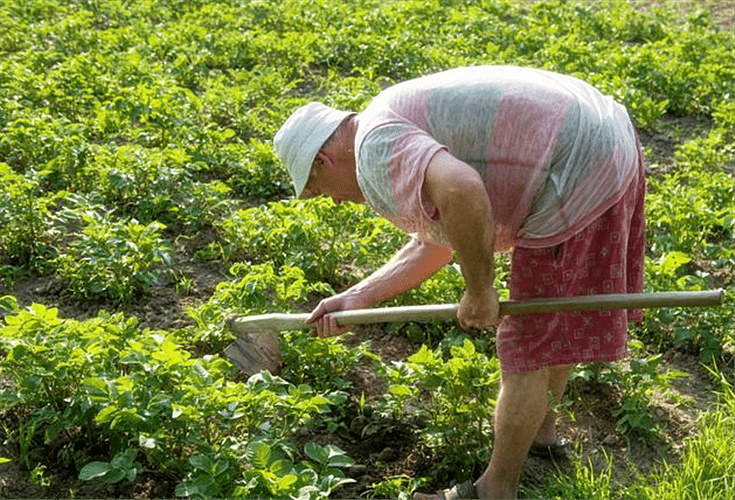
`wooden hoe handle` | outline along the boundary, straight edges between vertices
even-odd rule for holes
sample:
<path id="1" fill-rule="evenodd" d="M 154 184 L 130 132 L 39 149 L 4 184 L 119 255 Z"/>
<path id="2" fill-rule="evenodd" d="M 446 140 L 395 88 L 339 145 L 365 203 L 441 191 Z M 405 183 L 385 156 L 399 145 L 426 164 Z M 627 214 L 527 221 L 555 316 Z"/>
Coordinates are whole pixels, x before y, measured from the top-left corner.
<path id="1" fill-rule="evenodd" d="M 579 296 L 564 298 L 550 298 L 500 302 L 500 315 L 513 315 L 571 311 L 654 308 L 667 307 L 696 307 L 717 306 L 722 304 L 724 294 L 722 290 L 695 292 L 670 292 Z M 353 325 L 377 323 L 443 320 L 450 320 L 456 318 L 458 303 L 349 310 L 330 313 L 336 318 L 338 325 Z M 304 322 L 309 313 L 291 314 L 273 313 L 262 315 L 241 317 L 232 316 L 227 319 L 227 327 L 237 334 L 272 332 L 305 328 Z"/>

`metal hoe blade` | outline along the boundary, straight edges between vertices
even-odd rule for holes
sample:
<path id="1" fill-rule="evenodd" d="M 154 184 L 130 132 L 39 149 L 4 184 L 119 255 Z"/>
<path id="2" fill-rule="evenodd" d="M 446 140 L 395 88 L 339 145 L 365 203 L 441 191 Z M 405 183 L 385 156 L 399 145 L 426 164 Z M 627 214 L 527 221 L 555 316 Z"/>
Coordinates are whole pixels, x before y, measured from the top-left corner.
<path id="1" fill-rule="evenodd" d="M 249 334 L 242 334 L 224 350 L 225 356 L 247 376 L 251 376 L 263 370 L 267 370 L 274 374 L 279 374 L 282 364 L 278 333 L 272 332 L 267 333 Z"/>

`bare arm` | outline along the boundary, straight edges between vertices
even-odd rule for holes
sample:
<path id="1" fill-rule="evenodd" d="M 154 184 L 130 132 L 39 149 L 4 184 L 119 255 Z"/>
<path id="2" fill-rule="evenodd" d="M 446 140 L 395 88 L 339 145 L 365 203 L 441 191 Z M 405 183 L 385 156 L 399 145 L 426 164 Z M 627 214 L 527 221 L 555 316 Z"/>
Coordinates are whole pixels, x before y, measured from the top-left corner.
<path id="1" fill-rule="evenodd" d="M 324 300 L 315 308 L 305 323 L 316 325 L 318 335 L 324 337 L 342 334 L 349 330 L 349 327 L 338 327 L 335 320 L 327 313 L 335 311 L 368 307 L 396 296 L 417 286 L 450 261 L 452 254 L 451 248 L 428 244 L 413 239 L 400 250 L 383 266 L 359 283 L 344 292 Z"/>
<path id="2" fill-rule="evenodd" d="M 389 299 L 414 288 L 430 277 L 439 269 L 450 262 L 452 255 L 451 248 L 434 245 L 413 239 L 401 249 L 384 265 L 364 280 L 353 287 L 350 292 L 364 297 L 370 305 Z"/>
<path id="3" fill-rule="evenodd" d="M 482 178 L 473 168 L 455 158 L 446 151 L 440 151 L 432 160 L 427 169 L 423 190 L 424 199 L 434 204 L 438 209 L 441 217 L 440 221 L 457 255 L 466 284 L 466 290 L 459 307 L 458 318 L 460 325 L 464 328 L 482 328 L 498 323 L 499 306 L 497 294 L 493 288 L 495 223 L 489 198 Z"/>

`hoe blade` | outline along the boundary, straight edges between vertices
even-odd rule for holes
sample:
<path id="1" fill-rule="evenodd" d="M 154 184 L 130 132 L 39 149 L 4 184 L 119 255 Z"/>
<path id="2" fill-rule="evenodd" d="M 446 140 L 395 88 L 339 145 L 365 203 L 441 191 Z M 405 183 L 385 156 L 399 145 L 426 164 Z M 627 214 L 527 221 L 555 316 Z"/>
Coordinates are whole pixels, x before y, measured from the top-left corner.
<path id="1" fill-rule="evenodd" d="M 241 335 L 224 350 L 224 353 L 230 361 L 240 369 L 246 376 L 251 376 L 263 370 L 267 370 L 273 374 L 279 374 L 282 364 L 278 334 L 273 332 L 266 333 L 253 333 Z"/>

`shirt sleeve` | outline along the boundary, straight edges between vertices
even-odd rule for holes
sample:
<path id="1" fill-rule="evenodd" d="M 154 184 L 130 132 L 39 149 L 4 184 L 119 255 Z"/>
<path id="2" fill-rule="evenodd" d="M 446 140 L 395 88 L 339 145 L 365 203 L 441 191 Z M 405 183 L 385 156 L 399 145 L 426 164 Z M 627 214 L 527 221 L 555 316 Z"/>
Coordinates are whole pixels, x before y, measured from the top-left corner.
<path id="1" fill-rule="evenodd" d="M 396 122 L 384 125 L 372 130 L 365 135 L 359 146 L 358 153 L 358 181 L 368 204 L 403 230 L 421 240 L 436 244 L 447 245 L 448 241 L 439 223 L 440 215 L 434 205 L 422 199 L 422 189 L 428 165 L 436 153 L 446 147 L 439 143 L 424 131 L 407 123 Z"/>

